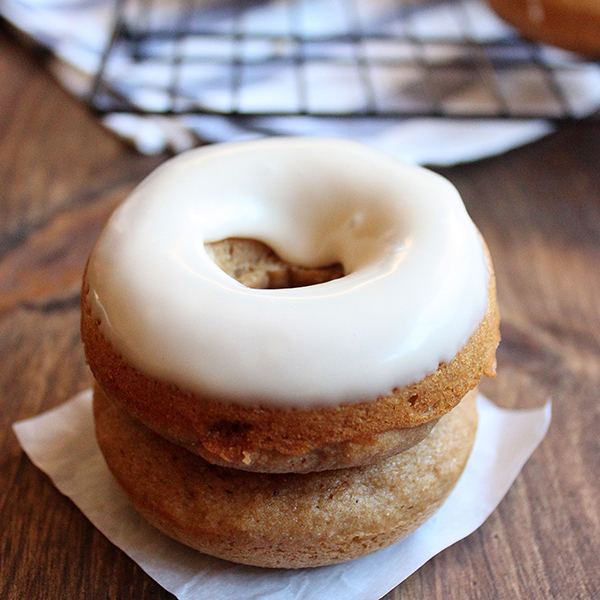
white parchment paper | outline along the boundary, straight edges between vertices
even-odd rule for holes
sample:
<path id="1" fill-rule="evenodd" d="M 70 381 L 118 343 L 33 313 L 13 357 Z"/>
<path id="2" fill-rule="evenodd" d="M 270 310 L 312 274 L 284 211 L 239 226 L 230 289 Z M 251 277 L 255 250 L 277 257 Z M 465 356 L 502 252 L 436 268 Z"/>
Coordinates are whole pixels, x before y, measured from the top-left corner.
<path id="1" fill-rule="evenodd" d="M 377 600 L 400 583 L 436 554 L 476 530 L 497 506 L 529 457 L 544 437 L 550 422 L 551 408 L 550 402 L 540 409 L 518 411 L 501 409 L 482 396 L 477 397 L 480 420 L 474 448 L 464 473 L 451 495 L 438 513 L 413 534 L 389 548 L 345 564 L 313 569 L 291 570 L 275 570 L 241 566 L 203 555 L 165 536 L 142 519 L 134 510 L 115 482 L 106 465 L 95 440 L 92 410 L 92 394 L 89 389 L 55 409 L 36 417 L 15 424 L 14 429 L 23 448 L 35 465 L 48 474 L 58 489 L 72 500 L 98 529 L 162 586 L 182 600 L 228 600 L 233 597 L 243 600 L 321 600 L 326 597 L 332 600 Z"/>

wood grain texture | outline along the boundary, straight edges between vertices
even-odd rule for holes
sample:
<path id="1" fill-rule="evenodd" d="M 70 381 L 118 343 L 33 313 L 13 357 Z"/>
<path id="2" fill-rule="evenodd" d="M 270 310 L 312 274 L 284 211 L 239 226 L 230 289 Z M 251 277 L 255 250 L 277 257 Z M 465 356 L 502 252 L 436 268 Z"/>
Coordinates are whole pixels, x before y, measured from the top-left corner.
<path id="1" fill-rule="evenodd" d="M 440 554 L 385 598 L 389 600 L 446 599 L 583 599 L 600 597 L 600 577 L 597 566 L 600 549 L 600 289 L 600 124 L 570 124 L 546 139 L 490 160 L 439 170 L 457 185 L 471 214 L 488 241 L 495 262 L 503 324 L 497 379 L 484 382 L 483 391 L 502 406 L 524 408 L 542 405 L 549 396 L 553 398 L 553 420 L 550 431 L 496 511 L 477 532 Z M 102 536 L 23 454 L 11 429 L 12 422 L 52 408 L 91 383 L 79 340 L 79 279 L 89 248 L 114 206 L 164 157 L 141 157 L 104 130 L 86 109 L 60 89 L 29 52 L 0 30 L 0 224 L 0 599 L 163 599 L 172 598 Z"/>

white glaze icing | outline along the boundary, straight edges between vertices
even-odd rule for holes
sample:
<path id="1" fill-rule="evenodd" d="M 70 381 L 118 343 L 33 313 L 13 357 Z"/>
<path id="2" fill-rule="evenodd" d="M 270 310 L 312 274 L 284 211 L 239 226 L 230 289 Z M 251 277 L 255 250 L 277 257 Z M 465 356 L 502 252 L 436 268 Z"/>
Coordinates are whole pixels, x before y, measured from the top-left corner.
<path id="1" fill-rule="evenodd" d="M 134 366 L 146 375 L 173 382 L 187 390 L 241 403 L 305 407 L 369 400 L 420 379 L 454 357 L 479 325 L 486 312 L 489 269 L 480 238 L 455 188 L 447 180 L 423 168 L 405 165 L 368 147 L 342 140 L 279 138 L 201 148 L 173 158 L 148 177 L 113 215 L 91 254 L 88 268 L 89 302 L 107 340 Z M 203 243 L 231 237 L 260 239 L 291 263 L 312 266 L 341 262 L 347 274 L 341 279 L 303 288 L 267 290 L 249 289 L 227 275 L 209 259 Z"/>

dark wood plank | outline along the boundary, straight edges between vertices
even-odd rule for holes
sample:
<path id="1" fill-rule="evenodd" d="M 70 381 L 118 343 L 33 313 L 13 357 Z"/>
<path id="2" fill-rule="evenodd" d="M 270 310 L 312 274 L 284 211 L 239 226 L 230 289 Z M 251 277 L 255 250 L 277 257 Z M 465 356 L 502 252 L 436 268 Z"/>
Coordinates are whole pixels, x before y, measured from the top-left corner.
<path id="1" fill-rule="evenodd" d="M 43 68 L 9 36 L 0 36 L 0 193 L 0 524 L 0 598 L 171 598 L 131 561 L 109 543 L 22 453 L 10 426 L 13 422 L 52 407 L 90 385 L 91 379 L 84 362 L 79 333 L 79 286 L 87 254 L 110 212 L 163 157 L 143 158 L 106 131 L 80 103 L 61 90 Z"/>
<path id="2" fill-rule="evenodd" d="M 597 568 L 600 551 L 600 407 L 600 223 L 600 124 L 573 124 L 538 142 L 492 159 L 439 171 L 457 185 L 473 218 L 485 236 L 494 257 L 503 319 L 498 378 L 482 383 L 485 393 L 504 407 L 538 407 L 552 396 L 554 415 L 551 430 L 497 510 L 478 532 L 439 555 L 387 596 L 388 600 L 445 599 L 551 599 L 600 597 L 600 577 Z M 91 383 L 79 340 L 79 282 L 88 251 L 111 210 L 163 157 L 141 157 L 101 127 L 93 115 L 57 85 L 31 54 L 0 30 L 0 226 L 0 598 L 77 598 L 154 599 L 171 597 L 103 537 L 22 453 L 10 426 L 14 421 L 53 407 Z"/>
<path id="3" fill-rule="evenodd" d="M 549 433 L 500 506 L 479 531 L 434 559 L 396 591 L 394 598 L 592 598 L 600 596 L 600 576 L 596 568 L 600 545 L 600 444 L 596 433 L 600 430 L 598 395 L 600 387 L 600 308 L 597 301 L 600 293 L 600 174 L 594 160 L 600 149 L 600 125 L 582 124 L 564 127 L 553 136 L 497 158 L 439 171 L 459 188 L 469 211 L 489 243 L 497 272 L 503 339 L 498 354 L 498 377 L 481 383 L 484 393 L 505 407 L 525 408 L 542 405 L 550 397 L 553 402 L 553 420 Z"/>

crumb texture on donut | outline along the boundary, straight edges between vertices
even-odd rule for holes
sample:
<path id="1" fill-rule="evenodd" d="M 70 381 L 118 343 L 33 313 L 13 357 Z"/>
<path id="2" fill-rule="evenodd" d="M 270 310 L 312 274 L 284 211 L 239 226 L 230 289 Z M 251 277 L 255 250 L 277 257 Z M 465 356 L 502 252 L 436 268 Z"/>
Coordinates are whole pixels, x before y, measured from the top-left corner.
<path id="1" fill-rule="evenodd" d="M 393 456 L 408 449 L 423 440 L 437 423 L 437 418 L 415 427 L 401 428 L 376 434 L 360 441 L 350 441 L 327 443 L 299 455 L 284 454 L 275 450 L 261 449 L 250 450 L 243 444 L 239 444 L 233 451 L 231 438 L 240 432 L 233 426 L 222 424 L 219 430 L 220 438 L 215 431 L 214 437 L 217 442 L 194 445 L 193 451 L 212 464 L 249 471 L 268 473 L 303 473 L 368 465 L 380 460 Z M 94 393 L 98 396 L 106 397 L 104 391 L 96 384 Z M 180 440 L 172 440 L 175 444 Z"/>
<path id="2" fill-rule="evenodd" d="M 333 408 L 294 410 L 260 406 L 244 406 L 217 401 L 182 390 L 171 384 L 146 377 L 121 357 L 104 338 L 88 307 L 85 283 L 82 296 L 82 332 L 88 363 L 98 384 L 110 399 L 164 437 L 211 461 L 241 469 L 273 472 L 339 468 L 357 464 L 356 459 L 340 458 L 340 454 L 369 443 L 382 451 L 372 453 L 371 460 L 365 447 L 359 450 L 365 464 L 376 458 L 394 453 L 392 442 L 394 438 L 399 452 L 427 434 L 426 430 L 386 434 L 396 430 L 419 427 L 439 418 L 453 408 L 470 390 L 474 389 L 484 373 L 490 376 L 495 375 L 495 351 L 499 341 L 499 317 L 495 291 L 495 281 L 493 274 L 490 280 L 488 310 L 480 326 L 453 360 L 422 380 L 371 402 L 343 405 Z M 387 433 L 376 443 L 375 438 Z"/>
<path id="3" fill-rule="evenodd" d="M 276 289 L 300 287 L 319 284 L 339 278 L 344 275 L 343 266 L 339 263 L 315 268 L 292 265 L 283 260 L 271 249 L 266 245 L 256 240 L 240 239 L 235 238 L 205 244 L 205 248 L 212 259 L 223 271 L 247 287 L 263 289 Z"/>
<path id="4" fill-rule="evenodd" d="M 249 473 L 212 465 L 184 449 L 165 440 L 128 415 L 103 395 L 95 395 L 94 408 L 98 440 L 109 467 L 137 510 L 149 521 L 168 535 L 207 554 L 245 564 L 267 567 L 301 568 L 332 564 L 359 557 L 389 545 L 411 533 L 439 508 L 458 480 L 465 466 L 475 438 L 477 419 L 474 394 L 470 394 L 458 407 L 442 418 L 426 439 L 405 452 L 367 467 L 306 474 L 271 474 Z"/>

